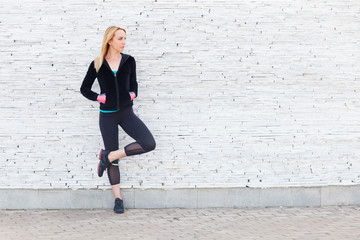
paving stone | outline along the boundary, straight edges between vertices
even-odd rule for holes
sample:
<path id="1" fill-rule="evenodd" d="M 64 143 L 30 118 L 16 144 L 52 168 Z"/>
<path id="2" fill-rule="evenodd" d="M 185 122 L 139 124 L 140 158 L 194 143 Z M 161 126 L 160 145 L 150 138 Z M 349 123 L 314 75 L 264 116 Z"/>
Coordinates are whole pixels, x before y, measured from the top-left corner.
<path id="1" fill-rule="evenodd" d="M 0 210 L 0 231 L 2 240 L 19 239 L 149 239 L 167 239 L 222 239 L 226 240 L 233 239 L 299 239 L 315 239 L 319 240 L 340 239 L 350 239 L 357 240 L 360 236 L 360 206 L 330 206 L 319 208 L 312 207 L 300 208 L 248 208 L 244 209 L 230 208 L 178 209 L 126 209 L 125 214 L 114 214 L 111 209 L 74 210 L 30 210 L 12 211 Z"/>

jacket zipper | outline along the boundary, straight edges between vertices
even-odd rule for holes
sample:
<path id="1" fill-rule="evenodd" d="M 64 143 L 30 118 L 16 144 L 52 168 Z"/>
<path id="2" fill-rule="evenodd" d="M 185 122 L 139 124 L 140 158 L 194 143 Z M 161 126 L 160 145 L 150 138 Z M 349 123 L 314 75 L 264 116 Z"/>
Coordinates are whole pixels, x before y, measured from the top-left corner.
<path id="1" fill-rule="evenodd" d="M 114 74 L 114 79 L 116 88 L 117 100 L 117 110 L 120 110 L 119 93 L 119 89 L 116 77 L 116 74 Z M 121 64 L 123 61 L 123 59 L 121 59 L 118 71 L 119 71 L 120 67 L 121 69 Z M 106 64 L 110 71 L 112 72 L 112 71 L 111 67 L 107 64 Z"/>
<path id="2" fill-rule="evenodd" d="M 120 106 L 119 101 L 119 90 L 117 81 L 116 76 L 116 74 L 114 74 L 114 79 L 116 87 L 117 99 L 117 110 L 119 110 L 119 104 Z"/>

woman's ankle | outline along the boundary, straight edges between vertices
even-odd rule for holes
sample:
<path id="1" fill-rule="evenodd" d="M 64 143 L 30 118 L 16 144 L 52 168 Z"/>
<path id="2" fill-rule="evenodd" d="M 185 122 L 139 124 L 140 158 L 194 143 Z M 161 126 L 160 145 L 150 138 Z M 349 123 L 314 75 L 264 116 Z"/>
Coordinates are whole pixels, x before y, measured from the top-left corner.
<path id="1" fill-rule="evenodd" d="M 110 163 L 118 159 L 119 159 L 119 158 L 116 153 L 118 151 L 111 151 L 108 156 L 108 158 L 110 162 Z"/>
<path id="2" fill-rule="evenodd" d="M 111 151 L 108 155 L 108 158 L 110 163 L 114 161 L 115 159 L 113 157 L 113 152 L 115 151 Z"/>
<path id="3" fill-rule="evenodd" d="M 121 158 L 123 158 L 127 156 L 125 150 L 123 149 L 118 149 L 120 150 L 110 151 L 109 155 L 108 153 L 108 158 L 110 162 L 112 162 Z"/>

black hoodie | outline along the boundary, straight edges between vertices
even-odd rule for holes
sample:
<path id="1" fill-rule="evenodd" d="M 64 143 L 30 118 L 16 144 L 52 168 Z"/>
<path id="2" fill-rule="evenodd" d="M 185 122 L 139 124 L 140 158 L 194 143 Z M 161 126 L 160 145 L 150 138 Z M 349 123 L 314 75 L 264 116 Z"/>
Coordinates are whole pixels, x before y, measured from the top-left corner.
<path id="1" fill-rule="evenodd" d="M 97 77 L 100 86 L 101 94 L 106 94 L 106 100 L 105 104 L 100 103 L 100 109 L 109 111 L 116 110 L 120 110 L 134 104 L 131 100 L 129 92 L 134 92 L 136 97 L 138 96 L 137 89 L 138 91 L 138 85 L 136 79 L 136 65 L 135 60 L 132 56 L 122 53 L 122 58 L 117 72 L 115 76 L 105 58 L 103 63 L 98 72 L 96 72 L 94 61 L 92 61 L 89 67 L 86 75 L 82 83 L 80 90 L 83 96 L 91 100 L 96 101 L 99 94 L 91 90 L 94 81 Z"/>

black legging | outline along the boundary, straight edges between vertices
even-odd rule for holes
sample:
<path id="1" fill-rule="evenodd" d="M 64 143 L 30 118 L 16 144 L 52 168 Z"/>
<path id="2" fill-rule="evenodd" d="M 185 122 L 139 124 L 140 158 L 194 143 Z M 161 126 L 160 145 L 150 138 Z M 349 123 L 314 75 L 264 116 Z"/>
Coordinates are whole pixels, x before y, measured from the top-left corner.
<path id="1" fill-rule="evenodd" d="M 114 151 L 119 149 L 118 134 L 118 125 L 120 125 L 125 132 L 136 141 L 125 146 L 125 152 L 127 156 L 135 155 L 144 153 L 155 149 L 156 144 L 152 134 L 143 122 L 135 115 L 131 106 L 117 112 L 111 113 L 104 113 L 100 112 L 99 121 L 100 129 L 106 150 Z M 118 159 L 111 163 L 107 169 L 108 177 L 111 185 L 115 185 L 120 183 L 120 176 L 119 167 L 112 164 L 118 164 Z"/>

